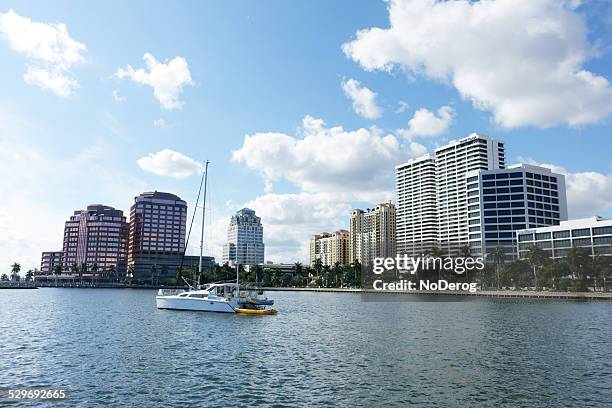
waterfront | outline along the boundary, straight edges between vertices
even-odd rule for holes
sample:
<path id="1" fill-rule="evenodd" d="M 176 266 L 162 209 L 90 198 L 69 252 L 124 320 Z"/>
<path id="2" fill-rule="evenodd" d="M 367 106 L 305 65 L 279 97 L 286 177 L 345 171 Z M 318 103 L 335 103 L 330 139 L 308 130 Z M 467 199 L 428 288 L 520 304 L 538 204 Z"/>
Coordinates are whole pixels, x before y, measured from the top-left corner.
<path id="1" fill-rule="evenodd" d="M 277 302 L 278 315 L 261 317 L 155 310 L 154 290 L 72 289 L 44 288 L 34 291 L 0 291 L 0 339 L 2 350 L 1 386 L 64 386 L 70 391 L 70 401 L 52 406 L 191 406 L 195 405 L 318 406 L 368 406 L 412 404 L 438 406 L 599 406 L 612 404 L 609 391 L 612 386 L 612 309 L 608 302 L 574 302 L 478 298 L 467 301 L 452 301 L 438 296 L 434 302 L 408 301 L 424 298 L 406 295 L 398 302 L 363 302 L 360 294 L 342 293 L 270 292 Z"/>

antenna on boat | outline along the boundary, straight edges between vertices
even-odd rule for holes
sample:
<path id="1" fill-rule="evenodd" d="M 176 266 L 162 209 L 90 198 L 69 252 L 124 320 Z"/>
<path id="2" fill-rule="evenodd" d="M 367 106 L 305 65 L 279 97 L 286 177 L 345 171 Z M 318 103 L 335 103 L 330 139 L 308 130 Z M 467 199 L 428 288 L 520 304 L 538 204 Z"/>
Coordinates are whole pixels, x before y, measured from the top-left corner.
<path id="1" fill-rule="evenodd" d="M 207 160 L 205 164 L 204 185 L 203 200 L 202 223 L 201 232 L 200 248 L 199 267 L 198 271 L 200 276 L 202 274 L 202 270 L 204 243 L 205 222 L 206 206 L 207 184 L 207 178 L 209 161 Z"/>
<path id="2" fill-rule="evenodd" d="M 202 185 L 204 184 L 204 198 L 202 231 L 202 235 L 200 244 L 200 248 L 199 271 L 201 275 L 202 265 L 203 239 L 204 233 L 205 205 L 206 194 L 207 174 L 209 161 L 207 160 L 205 163 L 205 171 L 203 172 L 197 196 L 193 214 L 190 224 L 186 239 L 185 245 L 183 249 L 179 271 L 183 270 L 184 261 L 190 238 L 193 225 L 197 211 L 197 208 L 199 201 L 202 189 Z M 195 277 L 192 278 L 195 284 Z M 186 282 L 190 288 L 192 287 Z M 181 279 L 185 280 L 184 278 Z"/>

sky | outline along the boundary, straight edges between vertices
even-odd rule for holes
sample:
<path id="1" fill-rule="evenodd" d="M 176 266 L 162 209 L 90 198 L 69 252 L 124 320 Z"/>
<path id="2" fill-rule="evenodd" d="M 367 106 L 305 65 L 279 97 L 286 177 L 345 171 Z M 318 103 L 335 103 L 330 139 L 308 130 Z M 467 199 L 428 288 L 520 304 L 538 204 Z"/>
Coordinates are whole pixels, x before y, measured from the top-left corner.
<path id="1" fill-rule="evenodd" d="M 367 208 L 394 199 L 394 166 L 476 131 L 506 141 L 507 162 L 544 164 L 567 176 L 569 217 L 612 216 L 612 2 L 608 0 L 579 1 L 533 0 L 463 1 L 406 0 L 400 1 L 181 1 L 80 2 L 60 1 L 3 1 L 0 5 L 0 190 L 0 271 L 17 261 L 26 269 L 40 266 L 40 252 L 61 249 L 64 222 L 75 211 L 97 202 L 128 211 L 135 196 L 145 191 L 167 191 L 181 196 L 193 210 L 204 161 L 210 161 L 205 230 L 206 253 L 220 258 L 230 215 L 242 207 L 253 208 L 262 219 L 267 260 L 282 262 L 307 261 L 310 235 L 348 227 L 348 217 L 352 208 Z M 188 252 L 197 253 L 199 221 L 197 217 Z"/>

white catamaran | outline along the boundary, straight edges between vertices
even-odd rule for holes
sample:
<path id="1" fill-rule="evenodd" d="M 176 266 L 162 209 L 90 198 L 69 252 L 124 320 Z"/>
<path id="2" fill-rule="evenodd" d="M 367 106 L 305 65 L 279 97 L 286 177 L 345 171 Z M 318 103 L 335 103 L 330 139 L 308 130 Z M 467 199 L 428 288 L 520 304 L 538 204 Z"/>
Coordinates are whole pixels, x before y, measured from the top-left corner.
<path id="1" fill-rule="evenodd" d="M 158 309 L 202 311 L 226 313 L 261 314 L 276 314 L 276 310 L 268 307 L 273 305 L 274 301 L 265 297 L 262 290 L 240 287 L 239 276 L 239 266 L 236 262 L 236 282 L 226 283 L 214 283 L 196 287 L 189 286 L 189 290 L 159 289 L 156 298 L 156 305 Z M 204 246 L 204 236 L 206 201 L 207 177 L 209 161 L 205 161 L 205 170 L 196 202 L 196 211 L 203 182 L 204 185 L 203 208 L 200 247 L 199 275 L 202 273 L 202 261 Z"/>

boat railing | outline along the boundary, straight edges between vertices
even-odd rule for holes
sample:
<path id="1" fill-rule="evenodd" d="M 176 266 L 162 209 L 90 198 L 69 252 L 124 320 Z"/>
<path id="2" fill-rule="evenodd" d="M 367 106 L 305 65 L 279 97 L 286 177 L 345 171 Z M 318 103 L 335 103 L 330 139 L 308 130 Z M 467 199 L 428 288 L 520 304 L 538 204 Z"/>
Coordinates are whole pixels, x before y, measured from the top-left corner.
<path id="1" fill-rule="evenodd" d="M 182 289 L 159 289 L 157 295 L 160 296 L 172 296 L 177 295 L 186 291 Z"/>

